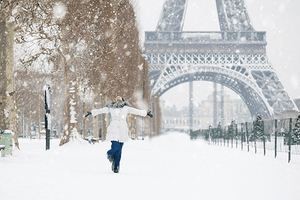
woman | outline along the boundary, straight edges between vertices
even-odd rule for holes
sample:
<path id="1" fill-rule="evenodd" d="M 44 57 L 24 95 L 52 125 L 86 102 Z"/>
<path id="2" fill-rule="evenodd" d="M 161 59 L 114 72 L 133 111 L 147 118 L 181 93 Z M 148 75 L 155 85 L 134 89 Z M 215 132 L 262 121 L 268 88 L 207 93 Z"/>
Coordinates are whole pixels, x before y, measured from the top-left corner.
<path id="1" fill-rule="evenodd" d="M 132 114 L 139 115 L 144 117 L 147 115 L 150 117 L 154 117 L 149 110 L 148 114 L 146 110 L 140 110 L 130 107 L 129 102 L 118 96 L 117 96 L 114 102 L 109 101 L 106 107 L 99 109 L 95 109 L 87 113 L 86 117 L 91 114 L 94 116 L 104 113 L 111 113 L 111 120 L 107 130 L 107 134 L 106 139 L 111 141 L 112 145 L 111 144 L 111 149 L 107 153 L 107 157 L 110 162 L 112 162 L 112 171 L 117 174 L 119 171 L 120 162 L 123 144 L 129 140 L 128 132 L 128 128 L 126 120 L 127 114 Z"/>

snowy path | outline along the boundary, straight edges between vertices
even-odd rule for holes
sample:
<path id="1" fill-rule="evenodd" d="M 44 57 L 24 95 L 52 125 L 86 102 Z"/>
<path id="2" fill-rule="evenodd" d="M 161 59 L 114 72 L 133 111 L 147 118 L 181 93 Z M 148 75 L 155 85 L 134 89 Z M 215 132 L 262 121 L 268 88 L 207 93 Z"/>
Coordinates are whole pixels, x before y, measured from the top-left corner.
<path id="1" fill-rule="evenodd" d="M 85 199 L 89 200 L 100 199 L 108 200 L 112 199 L 137 200 L 198 199 L 235 200 L 254 199 L 269 200 L 299 200 L 300 170 L 300 162 L 295 161 L 300 158 L 293 157 L 294 161 L 288 165 L 285 154 L 282 158 L 275 159 L 270 156 L 257 155 L 230 148 L 217 146 L 211 146 L 201 140 L 191 141 L 187 135 L 180 133 L 171 133 L 151 140 L 141 141 L 130 141 L 124 145 L 120 174 L 115 174 L 110 171 L 111 166 L 106 157 L 106 152 L 110 146 L 110 142 L 104 142 L 93 145 L 83 142 L 76 141 L 62 147 L 58 147 L 59 140 L 51 140 L 51 151 L 45 151 L 44 141 L 24 139 L 20 140 L 22 151 L 15 151 L 13 156 L 0 159 L 0 199 L 7 200 L 80 200 Z"/>

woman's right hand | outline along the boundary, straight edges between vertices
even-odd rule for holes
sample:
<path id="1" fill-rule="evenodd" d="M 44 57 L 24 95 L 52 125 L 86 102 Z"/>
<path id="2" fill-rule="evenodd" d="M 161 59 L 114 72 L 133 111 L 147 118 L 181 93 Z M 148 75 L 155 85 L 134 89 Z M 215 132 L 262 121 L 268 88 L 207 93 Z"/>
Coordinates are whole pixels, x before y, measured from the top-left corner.
<path id="1" fill-rule="evenodd" d="M 93 113 L 90 112 L 86 112 L 88 113 L 84 116 L 87 117 Z"/>

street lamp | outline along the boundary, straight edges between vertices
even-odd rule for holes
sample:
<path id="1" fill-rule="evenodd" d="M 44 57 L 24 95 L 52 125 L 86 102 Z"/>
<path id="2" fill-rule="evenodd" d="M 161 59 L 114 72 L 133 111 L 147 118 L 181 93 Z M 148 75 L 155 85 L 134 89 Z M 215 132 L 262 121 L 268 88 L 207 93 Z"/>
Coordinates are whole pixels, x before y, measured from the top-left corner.
<path id="1" fill-rule="evenodd" d="M 147 56 L 144 52 L 142 55 L 143 59 L 144 57 L 143 64 L 143 109 L 145 109 L 145 62 L 148 57 Z M 142 119 L 142 140 L 144 140 L 144 116 Z"/>
<path id="2" fill-rule="evenodd" d="M 50 136 L 51 120 L 51 116 L 50 112 L 51 108 L 51 89 L 49 84 L 47 84 L 44 86 L 45 94 L 45 110 L 46 108 L 45 121 L 46 137 L 46 150 L 49 150 L 50 148 Z"/>

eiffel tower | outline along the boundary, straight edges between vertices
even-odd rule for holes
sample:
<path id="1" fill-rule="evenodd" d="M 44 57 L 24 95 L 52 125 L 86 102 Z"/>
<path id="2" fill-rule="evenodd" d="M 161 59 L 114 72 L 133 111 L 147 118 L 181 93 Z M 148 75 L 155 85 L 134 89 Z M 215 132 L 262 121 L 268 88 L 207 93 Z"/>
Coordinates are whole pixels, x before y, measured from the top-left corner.
<path id="1" fill-rule="evenodd" d="M 267 117 L 280 113 L 287 110 L 298 110 L 295 104 L 288 94 L 278 77 L 274 68 L 268 58 L 266 52 L 266 32 L 259 31 L 255 31 L 249 17 L 243 0 L 216 0 L 216 4 L 219 21 L 220 31 L 208 31 L 204 32 L 186 31 L 182 31 L 187 4 L 188 0 L 165 0 L 156 31 L 145 31 L 145 51 L 150 68 L 150 83 L 152 88 L 151 92 L 160 96 L 170 89 L 178 85 L 186 82 L 201 81 L 208 81 L 220 84 L 231 89 L 241 97 L 246 104 L 252 116 L 260 115 Z"/>

